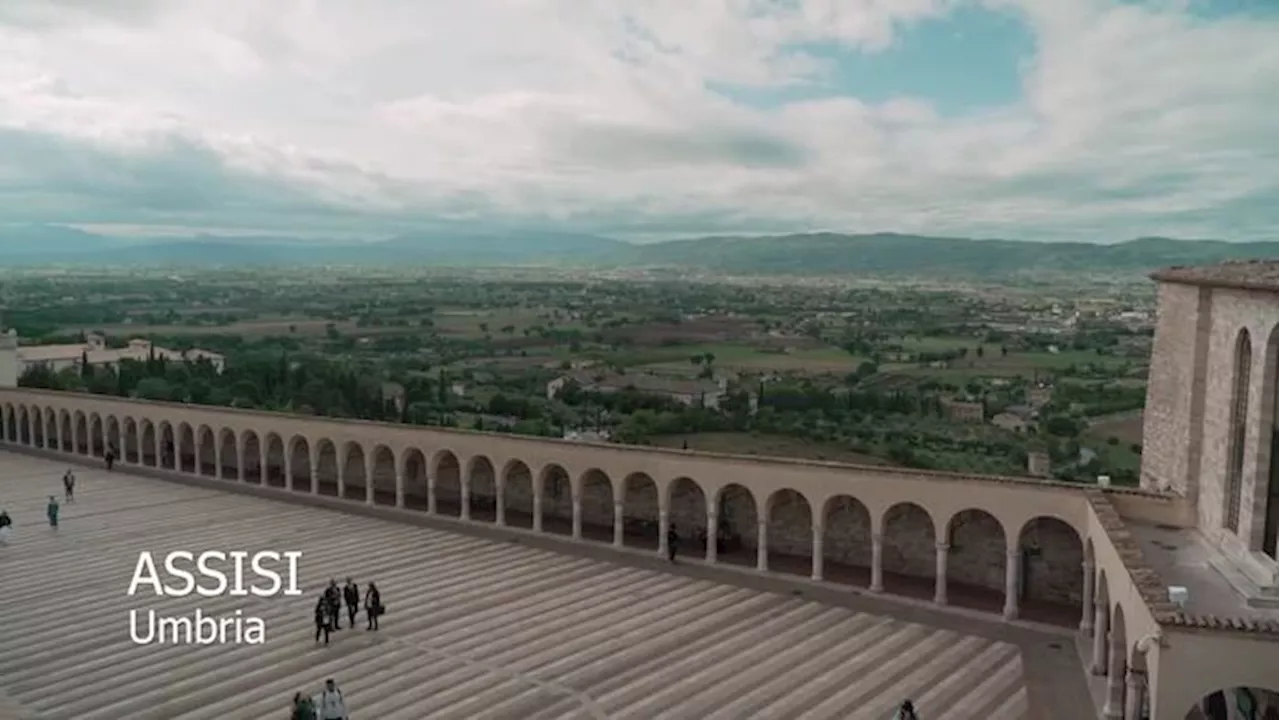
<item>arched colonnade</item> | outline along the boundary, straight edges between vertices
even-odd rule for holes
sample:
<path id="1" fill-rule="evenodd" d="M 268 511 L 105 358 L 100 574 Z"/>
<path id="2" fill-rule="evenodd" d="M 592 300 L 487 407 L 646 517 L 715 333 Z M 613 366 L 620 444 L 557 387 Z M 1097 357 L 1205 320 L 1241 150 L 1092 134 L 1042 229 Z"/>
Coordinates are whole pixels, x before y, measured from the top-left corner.
<path id="1" fill-rule="evenodd" d="M 1005 618 L 1028 617 L 1087 628 L 1095 623 L 1091 587 L 1096 583 L 1078 527 L 1069 519 L 1042 511 L 1004 519 L 981 508 L 906 499 L 874 502 L 843 492 L 817 497 L 784 486 L 764 493 L 736 483 L 689 476 L 662 477 L 646 472 L 610 473 L 598 467 L 570 467 L 570 463 L 371 442 L 343 438 L 340 424 L 327 436 L 279 433 L 267 428 L 236 428 L 141 414 L 103 414 L 31 404 L 0 404 L 0 430 L 5 441 L 98 458 L 111 448 L 122 463 L 422 511 L 430 514 L 568 536 L 577 540 L 668 552 L 668 530 L 677 538 L 681 557 L 697 556 L 705 562 L 748 565 L 762 572 L 788 573 L 946 604 L 960 604 L 1002 614 Z"/>

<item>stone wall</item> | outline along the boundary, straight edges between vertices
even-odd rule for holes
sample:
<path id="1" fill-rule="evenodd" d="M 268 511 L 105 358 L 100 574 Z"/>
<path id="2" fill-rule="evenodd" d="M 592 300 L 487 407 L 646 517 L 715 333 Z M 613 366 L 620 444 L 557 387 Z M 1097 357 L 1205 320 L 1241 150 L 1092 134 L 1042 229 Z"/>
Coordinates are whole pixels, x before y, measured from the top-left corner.
<path id="1" fill-rule="evenodd" d="M 1158 288 L 1158 306 L 1156 330 L 1153 341 L 1144 414 L 1142 481 L 1144 487 L 1155 489 L 1169 488 L 1192 497 L 1197 489 L 1189 484 L 1189 468 L 1198 458 L 1199 430 L 1203 408 L 1195 398 L 1201 397 L 1204 380 L 1203 355 L 1207 350 L 1209 326 L 1208 299 L 1209 291 L 1197 287 L 1162 283 Z"/>

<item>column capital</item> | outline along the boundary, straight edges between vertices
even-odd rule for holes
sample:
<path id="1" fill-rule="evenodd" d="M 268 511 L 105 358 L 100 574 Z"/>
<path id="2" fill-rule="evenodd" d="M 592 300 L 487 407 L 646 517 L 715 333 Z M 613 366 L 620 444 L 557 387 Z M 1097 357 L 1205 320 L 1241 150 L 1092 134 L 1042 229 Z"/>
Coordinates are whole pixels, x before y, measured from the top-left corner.
<path id="1" fill-rule="evenodd" d="M 935 549 L 939 552 L 948 552 L 950 548 L 949 544 L 945 542 L 936 542 L 935 545 Z"/>
<path id="2" fill-rule="evenodd" d="M 1095 568 L 1095 562 L 1091 559 L 1084 559 L 1081 564 L 1083 570 L 1091 573 Z"/>
<path id="3" fill-rule="evenodd" d="M 706 514 L 708 518 L 714 518 L 718 517 L 718 513 L 714 507 L 708 507 Z"/>
<path id="4" fill-rule="evenodd" d="M 814 525 L 812 528 L 814 538 L 820 541 L 823 539 L 824 532 L 824 528 L 819 525 Z"/>
<path id="5" fill-rule="evenodd" d="M 768 525 L 767 519 L 759 518 L 757 520 L 757 526 L 765 529 Z"/>
<path id="6" fill-rule="evenodd" d="M 883 533 L 873 533 L 871 536 L 872 544 L 879 545 L 883 543 Z"/>
<path id="7" fill-rule="evenodd" d="M 1021 554 L 1021 547 L 1017 548 L 1013 548 L 1007 549 L 1006 553 L 1007 559 L 1014 560 L 1020 558 Z"/>
<path id="8" fill-rule="evenodd" d="M 614 502 L 613 505 L 615 511 L 620 511 L 624 509 L 624 504 L 621 502 Z"/>

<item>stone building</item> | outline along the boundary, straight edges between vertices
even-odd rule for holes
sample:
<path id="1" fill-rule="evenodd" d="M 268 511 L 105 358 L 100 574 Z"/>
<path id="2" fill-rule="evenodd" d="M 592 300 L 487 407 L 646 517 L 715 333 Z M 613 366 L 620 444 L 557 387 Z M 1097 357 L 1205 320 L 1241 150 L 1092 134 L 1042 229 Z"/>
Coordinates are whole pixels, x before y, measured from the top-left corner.
<path id="1" fill-rule="evenodd" d="M 220 374 L 224 366 L 223 355 L 204 350 L 194 349 L 184 351 L 174 350 L 157 346 L 144 339 L 131 339 L 125 348 L 109 348 L 101 336 L 90 333 L 84 343 L 18 346 L 16 354 L 17 366 L 19 376 L 32 366 L 43 365 L 56 372 L 71 368 L 77 368 L 86 362 L 91 366 L 115 367 L 123 360 L 145 361 L 152 356 L 167 361 L 209 361 Z"/>
<path id="2" fill-rule="evenodd" d="M 483 525 L 489 534 L 597 544 L 605 550 L 665 553 L 669 528 L 681 538 L 688 561 L 791 581 L 795 590 L 815 587 L 930 603 L 941 612 L 984 612 L 1010 623 L 1056 623 L 1071 628 L 1062 651 L 1076 653 L 1093 678 L 1088 698 L 1106 720 L 1199 720 L 1251 701 L 1264 718 L 1278 691 L 1275 525 L 1276 264 L 1272 262 L 1158 272 L 1160 306 L 1144 440 L 1142 488 L 1084 486 L 1027 477 L 1000 477 L 627 446 L 124 399 L 0 386 L 0 439 L 8 449 L 89 463 L 115 447 L 125 469 L 193 484 L 398 519 L 414 514 L 461 529 Z"/>

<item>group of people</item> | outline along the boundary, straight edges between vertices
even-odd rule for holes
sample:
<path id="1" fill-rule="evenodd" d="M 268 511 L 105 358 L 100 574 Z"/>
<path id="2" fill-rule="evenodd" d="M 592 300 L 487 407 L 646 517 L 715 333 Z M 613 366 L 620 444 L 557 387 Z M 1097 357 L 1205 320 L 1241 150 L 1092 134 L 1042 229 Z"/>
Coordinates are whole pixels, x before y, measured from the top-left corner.
<path id="1" fill-rule="evenodd" d="M 334 679 L 330 678 L 325 682 L 325 686 L 317 701 L 313 698 L 300 692 L 296 693 L 293 698 L 291 720 L 347 720 L 347 712 L 343 695 L 336 685 Z"/>
<path id="2" fill-rule="evenodd" d="M 361 595 L 360 588 L 351 578 L 347 578 L 345 586 L 339 588 L 335 580 L 331 580 L 329 585 L 318 599 L 315 608 L 315 622 L 316 628 L 315 641 L 319 642 L 322 636 L 326 645 L 329 643 L 329 633 L 341 629 L 341 610 L 345 602 L 350 627 L 354 629 L 357 615 L 361 606 Z M 363 597 L 363 605 L 367 618 L 367 631 L 377 630 L 379 617 L 384 614 L 386 609 L 381 600 L 380 592 L 375 583 L 371 581 Z"/>
<path id="3" fill-rule="evenodd" d="M 57 529 L 61 505 L 55 495 L 50 495 L 46 507 L 46 516 L 51 528 Z M 0 510 L 0 544 L 7 544 L 12 532 L 14 522 L 6 510 Z M 65 502 L 74 502 L 75 476 L 69 468 L 62 478 Z"/>

